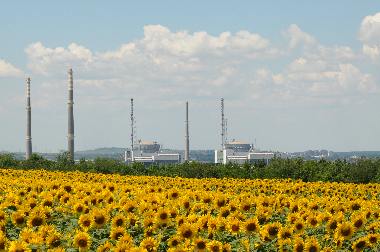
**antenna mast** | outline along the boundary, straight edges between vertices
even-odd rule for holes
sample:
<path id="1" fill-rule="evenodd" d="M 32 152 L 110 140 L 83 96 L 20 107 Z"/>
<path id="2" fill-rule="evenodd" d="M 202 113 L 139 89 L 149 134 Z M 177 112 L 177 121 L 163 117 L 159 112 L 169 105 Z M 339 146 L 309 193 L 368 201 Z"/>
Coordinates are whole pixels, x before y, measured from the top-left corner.
<path id="1" fill-rule="evenodd" d="M 186 115 L 185 128 L 186 126 L 185 131 L 186 129 L 185 134 L 185 155 L 184 159 L 186 161 L 184 162 L 189 161 L 189 128 L 188 111 L 188 102 L 186 102 Z"/>
<path id="2" fill-rule="evenodd" d="M 221 121 L 222 131 L 221 135 L 222 141 L 222 149 L 224 149 L 225 143 L 225 133 L 226 135 L 225 126 L 224 109 L 224 98 L 221 98 Z"/>

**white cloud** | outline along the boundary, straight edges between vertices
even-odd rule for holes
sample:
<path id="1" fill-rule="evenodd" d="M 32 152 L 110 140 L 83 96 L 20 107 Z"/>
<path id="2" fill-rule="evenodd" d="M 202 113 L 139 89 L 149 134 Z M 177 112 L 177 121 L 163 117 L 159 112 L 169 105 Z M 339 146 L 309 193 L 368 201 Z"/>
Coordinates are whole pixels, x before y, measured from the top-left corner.
<path id="1" fill-rule="evenodd" d="M 351 64 L 331 64 L 330 62 L 320 61 L 314 61 L 303 58 L 299 58 L 290 63 L 286 69 L 282 72 L 277 74 L 273 74 L 273 80 L 275 84 L 281 85 L 283 90 L 287 91 L 295 97 L 299 96 L 308 97 L 335 97 L 337 100 L 340 97 L 354 97 L 360 95 L 378 92 L 378 88 L 375 83 L 373 77 L 369 74 L 361 72 L 357 67 Z"/>
<path id="2" fill-rule="evenodd" d="M 380 55 L 379 50 L 380 52 L 380 12 L 373 15 L 366 16 L 362 21 L 359 32 L 359 38 L 363 43 L 363 53 L 373 59 L 378 59 Z"/>
<path id="3" fill-rule="evenodd" d="M 0 77 L 20 77 L 24 74 L 23 73 L 21 70 L 17 68 L 13 65 L 1 59 L 0 60 Z"/>
<path id="4" fill-rule="evenodd" d="M 37 42 L 28 46 L 25 51 L 29 59 L 28 67 L 35 72 L 41 74 L 48 75 L 50 70 L 54 72 L 54 68 L 66 68 L 72 65 L 80 65 L 83 67 L 92 62 L 93 57 L 90 50 L 82 46 L 78 45 L 74 43 L 70 44 L 67 49 L 62 47 L 52 48 L 48 48 L 44 46 L 41 42 Z"/>
<path id="5" fill-rule="evenodd" d="M 309 34 L 301 30 L 296 24 L 291 24 L 285 34 L 285 35 L 289 40 L 289 46 L 291 49 L 295 48 L 299 46 L 312 46 L 316 44 L 317 42 L 315 38 Z"/>
<path id="6" fill-rule="evenodd" d="M 162 25 L 148 25 L 144 27 L 144 34 L 142 38 L 121 45 L 118 49 L 102 52 L 93 52 L 84 46 L 73 43 L 66 47 L 48 48 L 40 42 L 32 44 L 26 48 L 30 68 L 35 72 L 51 78 L 62 79 L 68 65 L 73 67 L 78 91 L 90 96 L 97 97 L 96 101 L 113 102 L 122 101 L 132 96 L 147 100 L 151 106 L 176 104 L 190 97 L 200 100 L 212 99 L 222 96 L 249 103 L 252 99 L 263 104 L 301 102 L 307 102 L 311 99 L 315 102 L 325 101 L 326 97 L 336 99 L 358 99 L 378 90 L 372 75 L 362 72 L 356 65 L 357 54 L 349 47 L 340 45 L 328 46 L 318 43 L 316 39 L 293 24 L 289 28 L 286 35 L 290 43 L 282 48 L 275 48 L 270 41 L 258 34 L 244 31 L 234 33 L 224 32 L 214 36 L 204 32 L 172 31 Z M 284 62 L 282 66 L 275 62 L 280 58 Z"/>

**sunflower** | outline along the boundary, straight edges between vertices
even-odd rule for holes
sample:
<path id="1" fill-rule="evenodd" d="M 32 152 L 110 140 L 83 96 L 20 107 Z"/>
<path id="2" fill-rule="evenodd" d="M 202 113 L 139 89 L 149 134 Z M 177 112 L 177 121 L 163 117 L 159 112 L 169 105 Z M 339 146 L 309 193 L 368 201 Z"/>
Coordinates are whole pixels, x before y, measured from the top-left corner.
<path id="1" fill-rule="evenodd" d="M 148 216 L 144 218 L 143 223 L 144 228 L 153 227 L 154 223 L 154 218 L 152 216 Z"/>
<path id="2" fill-rule="evenodd" d="M 207 246 L 207 242 L 206 240 L 201 238 L 197 238 L 194 242 L 194 251 L 197 252 L 202 252 L 206 251 Z"/>
<path id="3" fill-rule="evenodd" d="M 56 248 L 60 246 L 62 241 L 61 240 L 61 235 L 57 232 L 55 231 L 48 235 L 48 238 L 47 236 L 46 241 L 50 248 Z"/>
<path id="4" fill-rule="evenodd" d="M 222 252 L 231 252 L 232 250 L 232 246 L 228 243 L 224 244 L 223 244 L 222 248 Z"/>
<path id="5" fill-rule="evenodd" d="M 125 226 L 126 224 L 127 219 L 124 215 L 119 213 L 115 216 L 114 216 L 112 220 L 112 224 L 110 224 L 114 227 L 118 227 Z"/>
<path id="6" fill-rule="evenodd" d="M 179 233 L 181 237 L 185 239 L 189 239 L 193 238 L 196 233 L 197 228 L 196 230 L 195 226 L 189 223 L 185 223 L 179 227 L 177 232 Z"/>
<path id="7" fill-rule="evenodd" d="M 167 225 L 169 223 L 170 219 L 170 212 L 167 210 L 163 208 L 160 208 L 157 213 L 156 216 L 156 223 L 160 225 Z"/>
<path id="8" fill-rule="evenodd" d="M 305 225 L 302 219 L 298 219 L 294 222 L 293 226 L 293 230 L 297 233 L 302 233 L 304 231 Z"/>
<path id="9" fill-rule="evenodd" d="M 258 221 L 257 218 L 252 218 L 247 220 L 246 220 L 243 225 L 243 229 L 246 234 L 250 234 L 257 233 L 259 232 L 260 226 Z"/>
<path id="10" fill-rule="evenodd" d="M 369 245 L 372 246 L 376 245 L 379 242 L 380 238 L 380 234 L 370 234 L 366 236 Z"/>
<path id="11" fill-rule="evenodd" d="M 124 252 L 128 251 L 129 252 L 133 247 L 132 243 L 128 243 L 118 242 L 115 247 L 112 251 L 115 252 Z"/>
<path id="12" fill-rule="evenodd" d="M 230 218 L 232 219 L 229 219 L 227 223 L 228 229 L 228 230 L 230 233 L 235 235 L 239 233 L 241 229 L 241 225 L 239 220 L 235 218 Z"/>
<path id="13" fill-rule="evenodd" d="M 154 235 L 154 233 L 156 229 L 155 227 L 147 227 L 149 228 L 145 228 L 144 231 L 144 237 L 153 237 Z"/>
<path id="14" fill-rule="evenodd" d="M 317 240 L 313 237 L 309 239 L 306 242 L 305 246 L 304 251 L 309 252 L 316 252 L 320 251 L 320 246 Z"/>
<path id="15" fill-rule="evenodd" d="M 298 238 L 295 239 L 293 247 L 293 252 L 303 252 L 305 247 L 305 245 L 303 239 L 302 239 L 298 237 Z"/>
<path id="16" fill-rule="evenodd" d="M 92 224 L 93 220 L 91 217 L 91 215 L 87 214 L 82 214 L 79 219 L 79 225 L 82 229 L 86 230 L 90 228 Z"/>
<path id="17" fill-rule="evenodd" d="M 19 239 L 22 239 L 20 240 L 27 242 L 25 243 L 29 243 L 33 236 L 37 235 L 36 234 L 32 228 L 24 228 L 24 230 L 23 228 L 19 234 Z"/>
<path id="18" fill-rule="evenodd" d="M 17 241 L 11 241 L 9 245 L 8 252 L 30 252 L 31 250 L 29 248 L 27 243 L 23 241 L 19 241 L 15 240 Z"/>
<path id="19" fill-rule="evenodd" d="M 181 197 L 180 203 L 183 209 L 185 210 L 189 210 L 191 206 L 191 203 L 189 198 L 187 197 L 183 197 L 182 199 Z"/>
<path id="20" fill-rule="evenodd" d="M 24 225 L 25 223 L 25 213 L 23 211 L 19 210 L 15 212 L 12 215 L 12 221 L 16 226 L 20 227 Z"/>
<path id="21" fill-rule="evenodd" d="M 148 238 L 143 239 L 140 244 L 140 248 L 144 248 L 145 249 L 149 252 L 153 252 L 157 251 L 158 246 L 158 242 L 153 238 L 152 237 L 148 237 Z"/>
<path id="22" fill-rule="evenodd" d="M 132 213 L 136 211 L 138 209 L 137 207 L 137 203 L 134 201 L 128 200 L 123 207 L 124 211 L 128 213 Z"/>
<path id="23" fill-rule="evenodd" d="M 89 234 L 85 232 L 78 231 L 74 237 L 74 246 L 78 248 L 80 252 L 81 251 L 86 251 L 90 248 L 91 242 L 91 240 Z"/>
<path id="24" fill-rule="evenodd" d="M 278 222 L 273 222 L 275 223 L 271 223 L 264 226 L 264 231 L 268 238 L 272 240 L 272 239 L 276 238 L 281 228 L 281 224 Z"/>
<path id="25" fill-rule="evenodd" d="M 107 223 L 107 215 L 105 211 L 106 210 L 95 208 L 92 212 L 92 214 L 91 215 L 93 220 L 92 225 L 96 228 L 100 228 Z"/>
<path id="26" fill-rule="evenodd" d="M 6 251 L 6 238 L 4 234 L 3 235 L 2 231 L 0 231 L 0 251 Z"/>
<path id="27" fill-rule="evenodd" d="M 366 238 L 367 237 L 362 237 L 353 242 L 352 247 L 351 247 L 353 251 L 357 252 L 362 251 L 367 247 L 369 246 L 368 242 Z"/>
<path id="28" fill-rule="evenodd" d="M 43 237 L 41 238 L 46 239 L 49 235 L 50 234 L 56 232 L 56 230 L 54 226 L 52 225 L 43 225 L 39 228 L 38 232 L 38 236 Z"/>
<path id="29" fill-rule="evenodd" d="M 180 236 L 176 235 L 177 236 L 173 236 L 168 240 L 168 244 L 169 248 L 174 248 L 178 246 L 180 243 L 181 245 L 182 240 Z"/>
<path id="30" fill-rule="evenodd" d="M 82 203 L 78 203 L 74 205 L 73 209 L 76 213 L 80 214 L 84 212 L 85 208 L 85 207 Z"/>
<path id="31" fill-rule="evenodd" d="M 290 240 L 290 239 L 292 236 L 293 232 L 292 228 L 286 227 L 282 227 L 279 233 L 278 234 L 278 240 L 284 241 L 286 240 Z"/>
<path id="32" fill-rule="evenodd" d="M 123 248 L 131 248 L 133 245 L 133 238 L 127 233 L 126 233 L 121 237 L 120 237 L 116 244 L 118 249 L 119 249 L 119 251 L 124 251 L 122 250 L 120 249 Z M 129 251 L 127 250 L 123 250 L 125 251 Z"/>
<path id="33" fill-rule="evenodd" d="M 351 217 L 351 222 L 355 228 L 355 230 L 358 230 L 362 228 L 365 224 L 366 220 L 365 216 L 364 216 L 360 214 L 358 215 L 357 215 L 353 217 Z"/>
<path id="34" fill-rule="evenodd" d="M 335 231 L 337 228 L 339 224 L 338 220 L 333 218 L 334 219 L 330 219 L 327 224 L 327 229 L 330 233 L 335 232 Z"/>
<path id="35" fill-rule="evenodd" d="M 125 228 L 123 227 L 113 227 L 111 230 L 110 234 L 110 238 L 114 240 L 117 240 L 125 234 Z"/>
<path id="36" fill-rule="evenodd" d="M 307 217 L 307 221 L 310 226 L 314 228 L 319 225 L 317 224 L 319 223 L 318 218 L 314 215 L 310 215 Z"/>
<path id="37" fill-rule="evenodd" d="M 215 199 L 215 204 L 217 208 L 220 208 L 226 205 L 227 204 L 227 200 L 224 196 L 220 195 Z"/>
<path id="38" fill-rule="evenodd" d="M 29 227 L 38 227 L 44 224 L 46 219 L 46 217 L 45 212 L 41 209 L 35 208 L 31 213 L 28 219 L 27 223 Z"/>
<path id="39" fill-rule="evenodd" d="M 212 241 L 210 241 L 207 245 L 208 250 L 212 252 L 222 252 L 223 246 L 223 245 L 220 241 L 214 240 Z"/>
<path id="40" fill-rule="evenodd" d="M 340 238 L 347 240 L 351 238 L 354 232 L 354 226 L 349 222 L 346 222 L 339 224 L 335 232 L 336 240 Z"/>
<path id="41" fill-rule="evenodd" d="M 96 251 L 99 252 L 104 252 L 111 251 L 112 247 L 112 244 L 108 241 L 106 241 L 106 242 L 102 244 L 102 245 L 98 247 Z"/>

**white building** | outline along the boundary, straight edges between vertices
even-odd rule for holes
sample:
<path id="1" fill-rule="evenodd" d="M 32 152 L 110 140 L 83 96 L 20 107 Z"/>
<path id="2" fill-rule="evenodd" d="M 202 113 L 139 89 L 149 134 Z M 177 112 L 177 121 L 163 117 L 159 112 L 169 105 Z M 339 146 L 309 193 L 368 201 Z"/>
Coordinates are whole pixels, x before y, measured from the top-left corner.
<path id="1" fill-rule="evenodd" d="M 178 153 L 166 153 L 161 151 L 161 146 L 157 142 L 147 141 L 143 141 L 139 140 L 137 146 L 136 145 L 132 151 L 129 150 L 125 151 L 125 162 L 128 163 L 134 162 L 138 162 L 146 164 L 173 164 L 181 162 L 181 155 Z"/>
<path id="2" fill-rule="evenodd" d="M 275 157 L 275 154 L 271 152 L 259 152 L 253 148 L 253 145 L 244 142 L 238 141 L 232 141 L 226 143 L 223 150 L 215 150 L 215 163 L 220 163 L 224 164 L 233 163 L 239 164 L 261 162 L 269 163 L 269 161 Z"/>

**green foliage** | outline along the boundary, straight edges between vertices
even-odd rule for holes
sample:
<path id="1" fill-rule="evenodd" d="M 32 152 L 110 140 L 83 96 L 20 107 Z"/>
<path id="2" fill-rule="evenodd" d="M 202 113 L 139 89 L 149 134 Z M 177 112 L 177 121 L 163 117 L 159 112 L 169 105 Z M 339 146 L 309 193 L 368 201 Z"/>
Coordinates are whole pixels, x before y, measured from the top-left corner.
<path id="1" fill-rule="evenodd" d="M 16 167 L 20 164 L 19 163 L 12 154 L 1 154 L 0 157 L 0 167 Z"/>
<path id="2" fill-rule="evenodd" d="M 242 165 L 232 164 L 227 165 L 195 162 L 188 162 L 181 164 L 160 165 L 156 164 L 145 166 L 141 163 L 126 164 L 119 160 L 103 158 L 97 158 L 94 160 L 88 160 L 82 159 L 78 162 L 73 162 L 67 152 L 62 152 L 58 156 L 56 161 L 48 160 L 37 154 L 33 154 L 29 160 L 17 160 L 12 154 L 0 154 L 0 167 L 20 169 L 41 169 L 67 171 L 72 171 L 77 170 L 87 172 L 94 172 L 108 174 L 115 173 L 125 175 L 146 175 L 176 177 L 201 178 L 225 178 L 223 177 L 252 179 L 259 178 L 264 179 L 266 178 L 299 179 L 303 181 L 321 181 L 340 182 L 361 183 L 380 182 L 380 159 L 360 159 L 354 162 L 349 162 L 345 160 L 328 161 L 326 160 L 313 161 L 300 159 L 285 159 L 275 158 L 267 165 L 262 162 L 252 164 L 248 163 Z"/>

